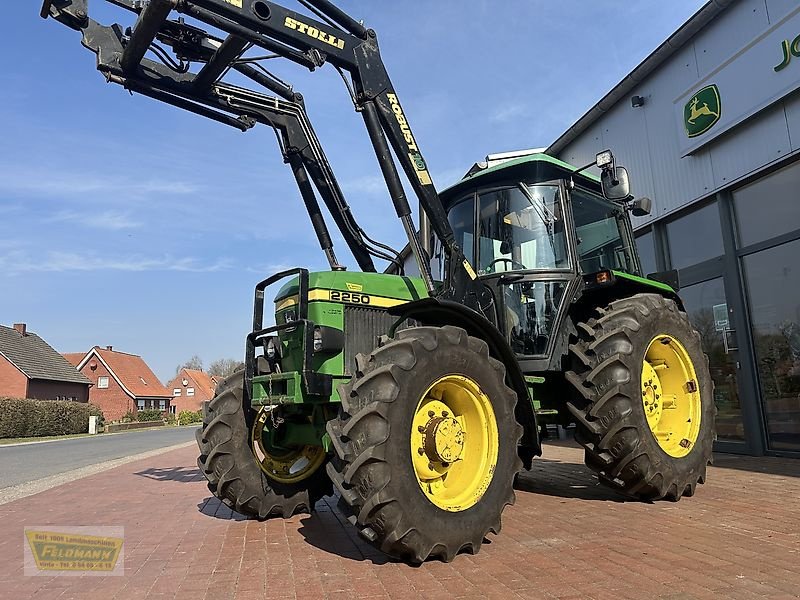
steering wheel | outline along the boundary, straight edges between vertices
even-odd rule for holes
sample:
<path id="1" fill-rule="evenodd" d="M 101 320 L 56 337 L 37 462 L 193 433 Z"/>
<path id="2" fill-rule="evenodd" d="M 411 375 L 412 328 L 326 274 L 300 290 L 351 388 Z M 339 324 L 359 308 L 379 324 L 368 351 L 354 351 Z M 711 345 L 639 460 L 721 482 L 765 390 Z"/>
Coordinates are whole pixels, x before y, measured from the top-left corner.
<path id="1" fill-rule="evenodd" d="M 486 272 L 490 272 L 489 269 L 493 269 L 491 272 L 497 272 L 495 265 L 498 263 L 503 262 L 509 263 L 511 266 L 511 270 L 515 270 L 515 267 L 519 267 L 522 271 L 528 268 L 523 264 L 510 258 L 501 257 L 496 259 L 495 259 L 489 263 L 486 268 Z"/>

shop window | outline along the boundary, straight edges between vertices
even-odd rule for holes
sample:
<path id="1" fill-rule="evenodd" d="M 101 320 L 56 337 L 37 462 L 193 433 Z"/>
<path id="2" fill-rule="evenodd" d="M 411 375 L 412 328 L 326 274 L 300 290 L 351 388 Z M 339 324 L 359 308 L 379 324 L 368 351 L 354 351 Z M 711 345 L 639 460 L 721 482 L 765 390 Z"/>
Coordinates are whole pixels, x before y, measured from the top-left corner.
<path id="1" fill-rule="evenodd" d="M 800 239 L 766 250 L 746 256 L 743 260 L 751 311 L 751 323 L 769 447 L 773 450 L 791 450 L 800 451 L 800 268 L 797 264 L 797 257 L 800 253 Z"/>
<path id="2" fill-rule="evenodd" d="M 682 269 L 719 256 L 724 253 L 722 235 L 718 208 L 716 203 L 712 203 L 668 223 L 666 228 L 671 260 L 671 267 L 675 269 Z"/>
<path id="3" fill-rule="evenodd" d="M 650 274 L 658 271 L 656 259 L 656 254 L 654 242 L 654 236 L 651 230 L 636 237 L 636 244 L 641 264 L 643 274 Z"/>
<path id="4" fill-rule="evenodd" d="M 800 163 L 795 163 L 733 192 L 733 196 L 740 247 L 745 247 L 800 228 L 800 204 L 797 191 L 800 186 Z"/>
<path id="5" fill-rule="evenodd" d="M 722 278 L 717 278 L 685 287 L 679 291 L 692 326 L 700 333 L 703 349 L 708 358 L 708 367 L 714 383 L 714 398 L 718 411 L 716 419 L 716 430 L 720 439 L 725 440 L 744 441 L 745 435 L 738 381 L 736 337 L 731 325 L 727 299 Z"/>
<path id="6" fill-rule="evenodd" d="M 109 377 L 107 376 L 99 376 L 97 385 L 98 389 L 107 389 L 109 386 Z"/>

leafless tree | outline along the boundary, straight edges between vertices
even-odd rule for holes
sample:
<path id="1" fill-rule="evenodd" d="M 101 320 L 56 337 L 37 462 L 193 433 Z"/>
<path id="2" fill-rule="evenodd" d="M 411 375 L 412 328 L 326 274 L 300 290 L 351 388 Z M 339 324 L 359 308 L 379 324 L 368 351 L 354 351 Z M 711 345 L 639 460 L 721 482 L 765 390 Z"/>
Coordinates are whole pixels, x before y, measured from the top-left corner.
<path id="1" fill-rule="evenodd" d="M 211 363 L 208 369 L 209 375 L 220 377 L 222 378 L 227 377 L 235 372 L 235 371 L 244 367 L 244 363 L 241 362 L 234 359 L 222 358 Z"/>
<path id="2" fill-rule="evenodd" d="M 180 370 L 184 368 L 194 370 L 203 370 L 203 361 L 199 356 L 195 354 L 189 360 L 184 363 L 177 366 L 176 369 L 176 374 L 180 372 Z"/>

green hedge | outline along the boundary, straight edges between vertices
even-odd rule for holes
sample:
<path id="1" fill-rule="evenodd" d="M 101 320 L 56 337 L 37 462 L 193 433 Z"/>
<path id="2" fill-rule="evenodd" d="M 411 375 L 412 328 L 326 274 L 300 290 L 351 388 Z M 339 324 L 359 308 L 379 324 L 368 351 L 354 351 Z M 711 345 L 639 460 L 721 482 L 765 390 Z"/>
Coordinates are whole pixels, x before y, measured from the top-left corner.
<path id="1" fill-rule="evenodd" d="M 103 420 L 102 410 L 93 405 L 69 401 L 45 401 L 26 399 L 20 399 L 0 398 L 0 438 L 36 437 L 88 433 L 88 416 L 98 416 L 101 424 Z"/>
<path id="2" fill-rule="evenodd" d="M 188 425 L 193 423 L 202 422 L 203 419 L 202 410 L 198 411 L 192 411 L 184 410 L 179 413 L 178 417 L 178 421 L 179 425 Z"/>
<path id="3" fill-rule="evenodd" d="M 153 422 L 163 420 L 164 416 L 163 410 L 156 409 L 141 409 L 137 411 L 137 420 L 140 422 Z"/>

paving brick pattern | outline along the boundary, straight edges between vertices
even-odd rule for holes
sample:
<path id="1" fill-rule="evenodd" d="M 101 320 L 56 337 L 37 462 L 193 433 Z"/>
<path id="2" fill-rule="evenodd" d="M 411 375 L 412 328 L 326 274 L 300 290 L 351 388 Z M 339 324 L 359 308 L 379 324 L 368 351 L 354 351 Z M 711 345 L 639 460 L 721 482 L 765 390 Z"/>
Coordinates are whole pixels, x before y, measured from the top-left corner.
<path id="1" fill-rule="evenodd" d="M 360 540 L 329 499 L 318 504 L 318 513 L 262 523 L 245 520 L 210 497 L 195 464 L 194 448 L 177 450 L 76 481 L 0 507 L 0 598 L 48 600 L 53 599 L 195 600 L 440 598 L 685 599 L 704 598 L 785 599 L 800 597 L 800 460 L 720 456 L 696 496 L 674 503 L 645 504 L 628 500 L 602 487 L 582 464 L 582 452 L 568 445 L 548 445 L 532 471 L 521 475 L 516 505 L 505 510 L 502 534 L 491 539 L 477 556 L 461 555 L 452 563 L 430 562 L 416 568 L 392 561 Z M 23 527 L 27 525 L 121 525 L 125 527 L 125 577 L 25 577 L 22 572 Z"/>

